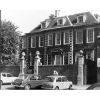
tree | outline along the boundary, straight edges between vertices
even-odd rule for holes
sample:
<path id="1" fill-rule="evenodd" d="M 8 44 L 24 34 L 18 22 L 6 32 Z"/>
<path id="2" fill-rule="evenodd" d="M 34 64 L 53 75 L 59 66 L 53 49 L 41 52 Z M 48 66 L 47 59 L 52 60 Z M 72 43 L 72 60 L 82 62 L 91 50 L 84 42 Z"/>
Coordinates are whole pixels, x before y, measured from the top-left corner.
<path id="1" fill-rule="evenodd" d="M 16 54 L 19 50 L 19 44 L 20 40 L 19 42 L 20 32 L 18 31 L 18 27 L 13 24 L 12 22 L 4 20 L 5 21 L 1 21 L 0 37 L 0 45 L 1 51 L 0 49 L 1 55 L 2 64 L 3 63 L 7 64 L 11 63 L 15 64 L 16 63 L 16 59 L 14 62 L 14 55 L 16 58 Z"/>

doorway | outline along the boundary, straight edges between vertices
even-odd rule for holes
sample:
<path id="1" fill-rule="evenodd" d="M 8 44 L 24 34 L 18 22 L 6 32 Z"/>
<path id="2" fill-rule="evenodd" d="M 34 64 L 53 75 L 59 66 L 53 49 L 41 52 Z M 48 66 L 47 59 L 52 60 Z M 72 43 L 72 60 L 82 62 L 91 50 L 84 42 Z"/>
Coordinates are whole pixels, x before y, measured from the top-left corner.
<path id="1" fill-rule="evenodd" d="M 85 63 L 86 61 L 86 84 L 93 84 L 97 82 L 97 72 L 96 61 L 93 61 L 89 59 L 86 59 Z"/>

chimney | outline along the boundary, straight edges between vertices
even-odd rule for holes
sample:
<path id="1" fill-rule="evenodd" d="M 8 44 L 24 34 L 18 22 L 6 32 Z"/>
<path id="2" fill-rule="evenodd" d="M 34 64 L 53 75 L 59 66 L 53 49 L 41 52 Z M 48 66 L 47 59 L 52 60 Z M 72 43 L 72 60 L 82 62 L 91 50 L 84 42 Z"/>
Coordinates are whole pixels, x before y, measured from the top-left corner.
<path id="1" fill-rule="evenodd" d="M 55 10 L 55 17 L 58 17 L 59 15 L 60 10 Z"/>

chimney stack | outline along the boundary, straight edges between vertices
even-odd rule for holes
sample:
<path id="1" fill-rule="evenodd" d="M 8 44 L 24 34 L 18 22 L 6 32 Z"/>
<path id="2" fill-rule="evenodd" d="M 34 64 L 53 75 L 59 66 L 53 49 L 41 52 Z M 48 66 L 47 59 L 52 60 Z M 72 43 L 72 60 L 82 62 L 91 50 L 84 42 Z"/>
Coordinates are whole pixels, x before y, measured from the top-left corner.
<path id="1" fill-rule="evenodd" d="M 55 10 L 55 17 L 58 17 L 59 15 L 60 10 Z"/>

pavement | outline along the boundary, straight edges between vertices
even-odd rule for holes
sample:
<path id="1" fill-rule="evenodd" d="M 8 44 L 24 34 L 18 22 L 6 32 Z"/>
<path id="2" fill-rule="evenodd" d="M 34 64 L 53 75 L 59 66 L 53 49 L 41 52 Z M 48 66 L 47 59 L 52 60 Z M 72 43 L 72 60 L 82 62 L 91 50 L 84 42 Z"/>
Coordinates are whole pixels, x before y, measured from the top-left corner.
<path id="1" fill-rule="evenodd" d="M 74 83 L 71 89 L 72 90 L 85 90 L 91 85 L 74 85 Z M 24 90 L 22 89 L 15 89 L 13 86 L 9 85 L 2 85 L 1 88 L 1 90 Z"/>
<path id="2" fill-rule="evenodd" d="M 77 90 L 85 90 L 91 85 L 74 85 L 73 84 L 72 89 Z"/>

